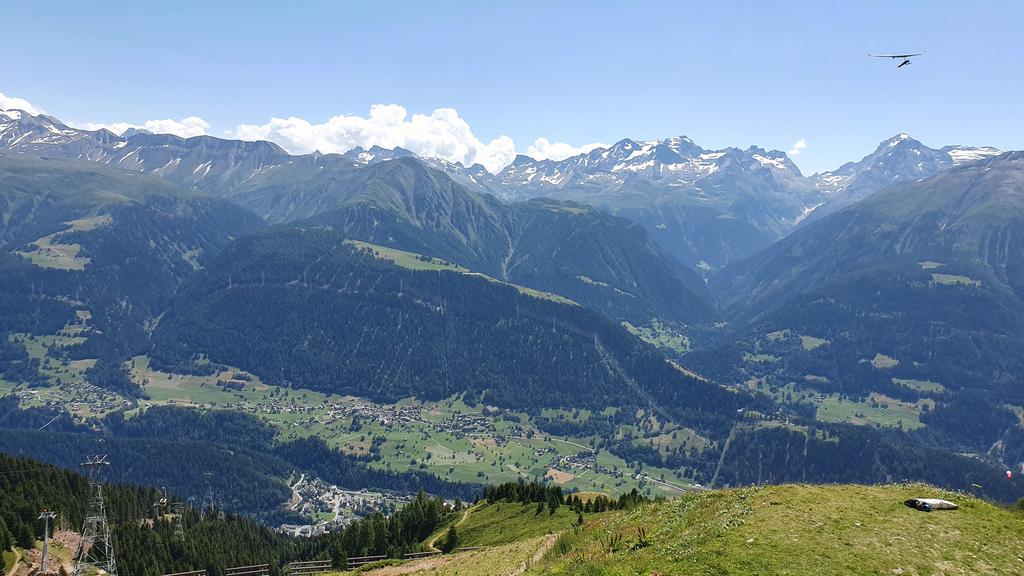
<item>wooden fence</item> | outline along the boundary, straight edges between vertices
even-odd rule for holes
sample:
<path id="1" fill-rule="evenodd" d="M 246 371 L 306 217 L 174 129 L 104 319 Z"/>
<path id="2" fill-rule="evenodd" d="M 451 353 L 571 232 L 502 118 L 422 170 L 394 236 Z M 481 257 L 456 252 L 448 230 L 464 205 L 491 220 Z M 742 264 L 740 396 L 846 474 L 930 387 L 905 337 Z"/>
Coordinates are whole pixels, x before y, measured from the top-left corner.
<path id="1" fill-rule="evenodd" d="M 181 573 L 166 574 L 163 576 L 207 576 L 207 570 L 195 570 L 197 571 L 179 572 Z"/>
<path id="2" fill-rule="evenodd" d="M 269 564 L 262 564 L 258 565 L 247 566 L 228 568 L 226 571 L 226 576 L 269 576 L 270 572 Z"/>
<path id="3" fill-rule="evenodd" d="M 286 572 L 289 576 L 312 576 L 327 573 L 332 571 L 331 560 L 317 560 L 313 561 L 293 562 L 287 565 Z"/>

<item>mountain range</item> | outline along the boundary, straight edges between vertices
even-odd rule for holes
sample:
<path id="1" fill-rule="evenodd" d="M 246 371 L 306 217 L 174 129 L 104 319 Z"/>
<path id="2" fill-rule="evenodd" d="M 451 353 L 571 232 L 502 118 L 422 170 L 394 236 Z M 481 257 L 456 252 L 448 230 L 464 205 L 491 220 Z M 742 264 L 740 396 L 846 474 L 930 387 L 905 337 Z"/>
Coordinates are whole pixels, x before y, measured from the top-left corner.
<path id="1" fill-rule="evenodd" d="M 663 250 L 688 266 L 710 272 L 755 253 L 790 232 L 810 215 L 829 213 L 896 182 L 928 176 L 954 165 L 998 154 L 995 148 L 956 146 L 932 149 L 903 134 L 881 143 L 874 153 L 829 172 L 804 177 L 784 152 L 753 147 L 705 150 L 686 137 L 640 142 L 628 139 L 559 161 L 519 157 L 496 175 L 477 165 L 467 167 L 435 158 L 420 159 L 428 166 L 444 172 L 467 189 L 511 201 L 542 197 L 583 202 L 639 223 Z M 0 150 L 43 156 L 89 160 L 128 170 L 151 173 L 214 196 L 229 198 L 271 222 L 287 222 L 309 217 L 334 206 L 335 198 L 360 185 L 357 173 L 369 165 L 414 155 L 405 149 L 358 148 L 343 154 L 290 155 L 274 143 L 225 140 L 204 135 L 188 139 L 133 130 L 119 136 L 106 130 L 90 131 L 73 129 L 53 117 L 16 111 L 0 111 Z"/>
<path id="2" fill-rule="evenodd" d="M 804 176 L 785 153 L 753 147 L 706 150 L 684 137 L 648 142 L 626 140 L 560 161 L 519 158 L 497 174 L 397 149 L 356 149 L 346 153 L 291 155 L 275 144 L 201 137 L 77 130 L 50 116 L 3 110 L 0 114 L 0 341 L 0 377 L 44 385 L 49 373 L 24 347 L 25 335 L 52 335 L 74 325 L 78 335 L 56 354 L 65 360 L 96 362 L 92 384 L 142 396 L 120 372 L 129 358 L 146 354 L 156 368 L 180 374 L 238 368 L 269 383 L 391 402 L 412 396 L 435 400 L 455 396 L 526 412 L 588 409 L 593 415 L 573 429 L 600 430 L 602 446 L 628 460 L 689 471 L 695 479 L 746 482 L 799 480 L 861 449 L 871 466 L 854 477 L 863 481 L 892 480 L 893 470 L 920 478 L 928 461 L 942 465 L 927 478 L 951 485 L 1024 463 L 1024 367 L 1018 353 L 1024 343 L 1024 160 L 1021 153 L 957 146 L 932 149 L 904 134 L 883 141 L 872 154 L 827 173 Z M 661 452 L 665 434 L 645 433 L 668 423 L 701 439 L 701 450 Z M 795 436 L 803 437 L 804 455 L 790 457 Z M 902 409 L 899 419 L 885 420 L 893 405 Z M 1001 485 L 999 498 L 1009 496 L 1017 485 Z M 853 404 L 849 416 L 828 411 Z M 912 452 L 914 465 L 896 461 Z"/>

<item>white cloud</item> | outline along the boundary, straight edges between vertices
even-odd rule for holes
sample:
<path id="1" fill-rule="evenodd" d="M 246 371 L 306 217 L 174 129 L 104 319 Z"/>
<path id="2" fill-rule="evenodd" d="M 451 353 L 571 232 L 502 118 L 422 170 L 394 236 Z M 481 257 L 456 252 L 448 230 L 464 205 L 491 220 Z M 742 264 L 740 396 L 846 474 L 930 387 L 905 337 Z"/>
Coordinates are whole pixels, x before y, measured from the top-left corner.
<path id="1" fill-rule="evenodd" d="M 806 148 L 807 144 L 806 139 L 800 138 L 787 153 L 790 156 L 797 156 Z"/>
<path id="2" fill-rule="evenodd" d="M 91 122 L 79 123 L 68 123 L 73 127 L 86 130 L 98 130 L 104 128 L 119 135 L 130 128 L 141 129 L 160 134 L 172 134 L 186 138 L 207 134 L 210 127 L 209 123 L 199 117 L 192 116 L 178 120 L 168 119 L 146 121 L 141 124 L 134 124 L 125 122 L 105 123 L 95 123 Z"/>
<path id="3" fill-rule="evenodd" d="M 452 108 L 435 109 L 430 115 L 414 114 L 409 119 L 407 110 L 403 106 L 378 104 L 371 106 L 368 117 L 352 115 L 334 116 L 322 123 L 315 124 L 301 118 L 272 118 L 269 122 L 260 125 L 242 124 L 228 134 L 232 137 L 248 140 L 271 140 L 292 153 L 307 153 L 318 150 L 324 153 L 343 153 L 357 146 L 367 148 L 376 145 L 386 148 L 402 147 L 424 157 L 436 157 L 468 166 L 478 162 L 493 173 L 512 162 L 516 154 L 513 140 L 504 135 L 485 143 L 477 138 L 466 121 Z"/>
<path id="4" fill-rule="evenodd" d="M 609 144 L 597 143 L 591 143 L 576 147 L 563 142 L 551 142 L 546 138 L 540 137 L 527 149 L 527 155 L 535 159 L 540 160 L 549 159 L 557 161 L 563 160 L 570 157 L 589 152 L 594 149 L 609 147 Z"/>
<path id="5" fill-rule="evenodd" d="M 21 110 L 33 115 L 46 114 L 43 110 L 34 106 L 25 99 L 6 96 L 4 93 L 0 92 L 0 110 L 7 110 L 16 109 Z"/>
<path id="6" fill-rule="evenodd" d="M 469 166 L 478 163 L 494 174 L 513 162 L 517 152 L 513 139 L 503 135 L 486 142 L 479 139 L 465 120 L 452 108 L 438 108 L 430 114 L 410 114 L 403 106 L 392 104 L 377 104 L 370 107 L 369 116 L 341 115 L 332 117 L 321 123 L 312 123 L 299 117 L 273 118 L 262 124 L 242 124 L 225 134 L 229 137 L 250 140 L 268 140 L 279 144 L 290 153 L 301 154 L 318 150 L 324 153 L 344 153 L 358 146 L 369 148 L 376 145 L 386 148 L 403 147 L 422 157 L 435 157 Z M 88 130 L 106 129 L 120 135 L 130 128 L 142 129 L 155 133 L 165 133 L 188 137 L 210 134 L 210 124 L 201 117 L 191 116 L 186 118 L 148 120 L 140 124 L 128 122 L 68 122 L 71 127 Z M 541 136 L 525 152 L 535 159 L 561 160 L 608 145 L 597 143 L 574 146 L 564 142 L 552 142 Z M 7 96 L 0 91 L 0 109 L 20 109 L 35 115 L 45 112 L 24 99 Z"/>

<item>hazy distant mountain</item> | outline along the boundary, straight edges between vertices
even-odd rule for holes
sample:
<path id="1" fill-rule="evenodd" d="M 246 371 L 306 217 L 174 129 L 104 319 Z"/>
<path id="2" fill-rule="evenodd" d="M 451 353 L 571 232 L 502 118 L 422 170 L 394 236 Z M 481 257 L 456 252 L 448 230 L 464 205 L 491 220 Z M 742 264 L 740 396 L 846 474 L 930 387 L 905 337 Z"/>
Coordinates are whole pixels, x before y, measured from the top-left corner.
<path id="1" fill-rule="evenodd" d="M 742 312 L 741 316 L 764 316 L 788 297 L 812 291 L 852 275 L 899 270 L 909 262 L 914 273 L 925 271 L 924 276 L 951 272 L 952 267 L 967 266 L 985 290 L 1000 290 L 1024 298 L 1024 250 L 1024 238 L 1016 237 L 1024 221 L 1024 152 L 1012 152 L 955 168 L 929 178 L 898 185 L 802 229 L 755 257 L 729 268 L 713 283 L 724 290 L 725 303 Z"/>
<path id="2" fill-rule="evenodd" d="M 291 157 L 276 144 L 264 141 L 250 142 L 203 136 L 184 138 L 167 134 L 152 134 L 143 130 L 129 130 L 121 137 L 106 130 L 90 131 L 70 128 L 55 118 L 42 115 L 35 116 L 19 111 L 0 111 L 0 152 L 11 152 L 56 158 L 93 161 L 113 167 L 152 174 L 182 185 L 219 196 L 261 171 L 288 161 Z"/>
<path id="3" fill-rule="evenodd" d="M 997 149 L 950 146 L 935 151 L 903 134 L 881 143 L 876 151 L 859 162 L 846 164 L 834 171 L 805 178 L 785 153 L 752 147 L 745 150 L 731 148 L 715 151 L 704 150 L 685 137 L 648 142 L 624 140 L 608 148 L 601 148 L 561 161 L 538 161 L 521 155 L 499 174 L 491 175 L 477 166 L 467 168 L 440 161 L 432 162 L 464 183 L 506 198 L 548 197 L 586 202 L 640 223 L 667 251 L 689 265 L 711 271 L 750 255 L 789 233 L 809 216 L 818 217 L 853 203 L 897 182 L 934 175 L 955 165 L 1000 154 Z"/>
<path id="4" fill-rule="evenodd" d="M 668 252 L 690 266 L 711 270 L 759 250 L 784 235 L 815 197 L 813 187 L 784 153 L 752 147 L 745 150 L 731 148 L 715 151 L 704 150 L 685 136 L 658 141 L 641 142 L 625 139 L 608 148 L 600 148 L 561 161 L 535 160 L 523 155 L 495 176 L 476 166 L 468 168 L 441 161 L 432 162 L 466 185 L 510 199 L 546 197 L 584 202 L 636 221 Z"/>
<path id="5" fill-rule="evenodd" d="M 902 133 L 880 143 L 874 152 L 857 162 L 850 162 L 833 171 L 813 175 L 815 189 L 821 193 L 820 202 L 809 215 L 814 219 L 843 208 L 894 184 L 932 176 L 957 165 L 990 157 L 1001 153 L 997 148 L 985 147 L 947 146 L 941 149 L 930 148 L 906 134 Z"/>

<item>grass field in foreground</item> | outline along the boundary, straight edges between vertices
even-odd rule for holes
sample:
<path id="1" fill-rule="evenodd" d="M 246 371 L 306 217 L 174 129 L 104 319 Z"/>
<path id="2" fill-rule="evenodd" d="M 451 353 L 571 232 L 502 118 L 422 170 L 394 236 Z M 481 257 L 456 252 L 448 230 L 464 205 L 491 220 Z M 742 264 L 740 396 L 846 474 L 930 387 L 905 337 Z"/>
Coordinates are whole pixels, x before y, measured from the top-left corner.
<path id="1" fill-rule="evenodd" d="M 541 564 L 531 569 L 528 574 L 600 575 L 667 574 L 707 575 L 754 574 L 820 575 L 843 574 L 930 574 L 959 575 L 1024 573 L 1024 513 L 1010 511 L 967 496 L 921 485 L 865 486 L 821 486 L 789 485 L 696 493 L 673 501 L 642 506 L 627 513 L 612 514 L 587 522 L 577 536 L 567 531 Z M 960 510 L 923 513 L 905 506 L 903 500 L 913 497 L 941 497 L 959 503 Z M 645 530 L 644 543 L 637 528 Z"/>
<path id="2" fill-rule="evenodd" d="M 470 551 L 403 563 L 396 565 L 363 572 L 369 576 L 396 576 L 406 574 L 441 576 L 488 576 L 517 574 L 550 544 L 552 536 L 541 536 L 508 544 L 475 551 Z"/>

